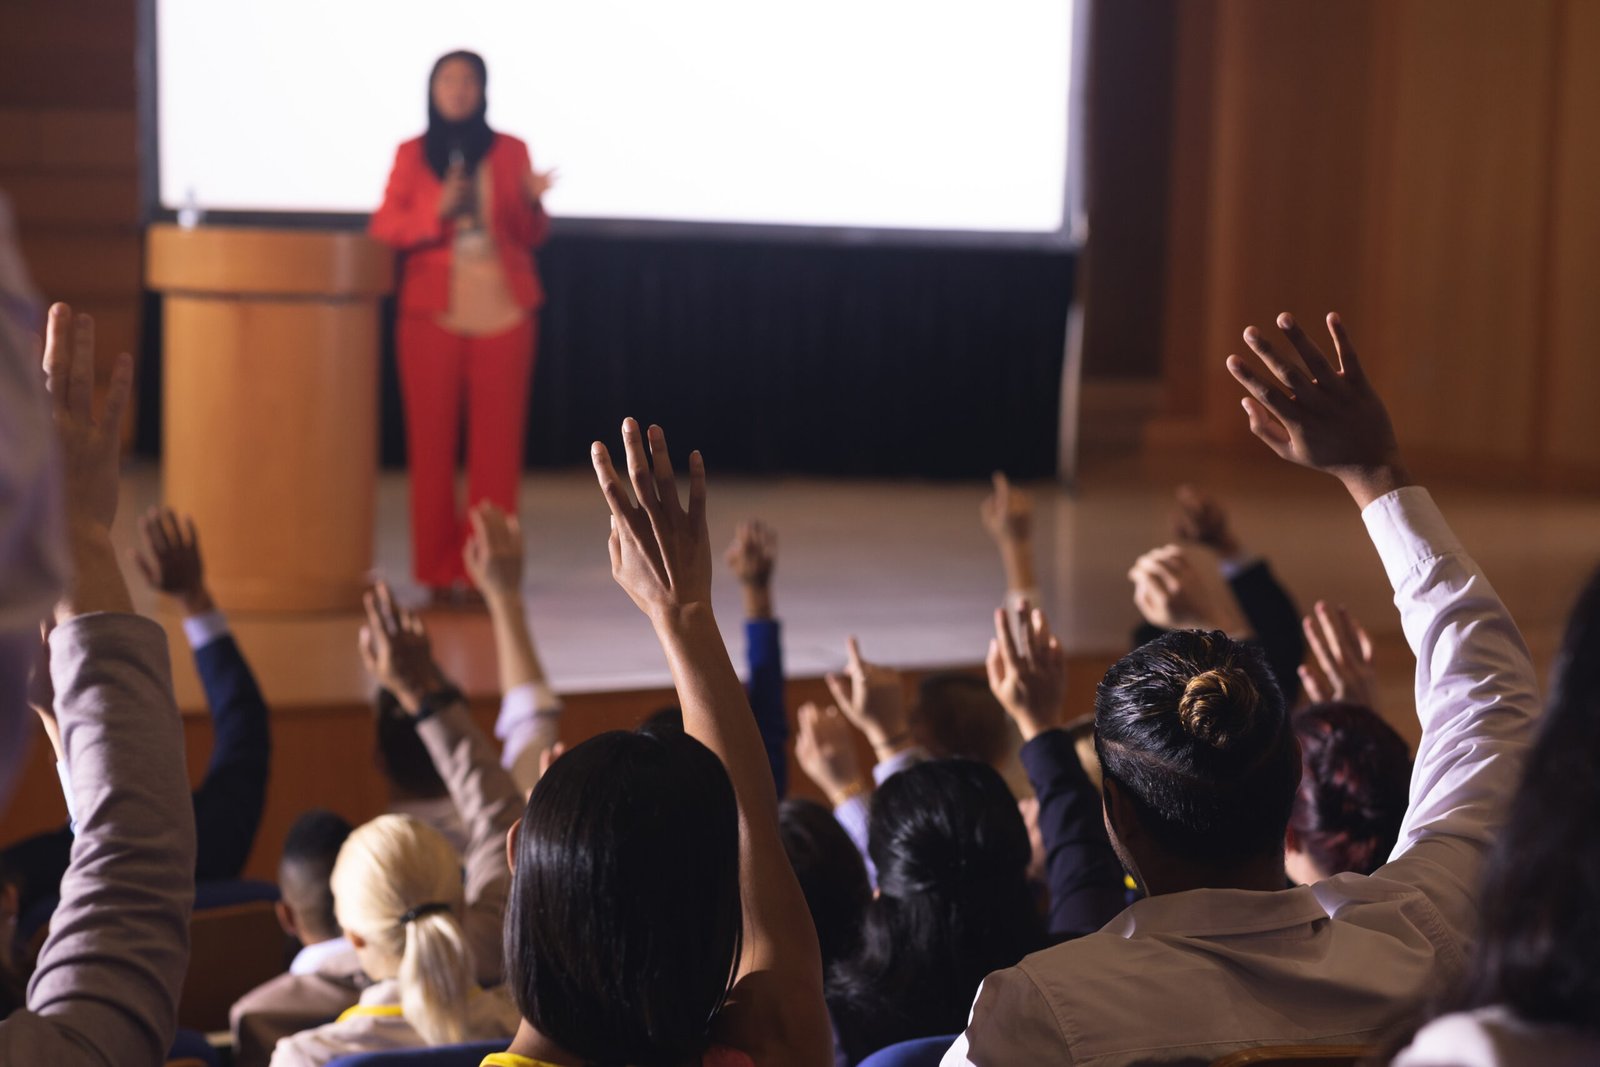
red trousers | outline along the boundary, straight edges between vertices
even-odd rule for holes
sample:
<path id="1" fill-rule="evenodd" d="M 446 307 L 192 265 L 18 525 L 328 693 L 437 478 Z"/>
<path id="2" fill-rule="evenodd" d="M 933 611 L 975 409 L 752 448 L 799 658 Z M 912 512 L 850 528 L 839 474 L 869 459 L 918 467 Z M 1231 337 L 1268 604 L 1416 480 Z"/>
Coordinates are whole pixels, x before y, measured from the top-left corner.
<path id="1" fill-rule="evenodd" d="M 420 584 L 439 589 L 467 580 L 462 555 L 469 527 L 463 509 L 458 503 L 455 483 L 464 403 L 467 414 L 468 507 L 488 499 L 510 514 L 516 514 L 518 481 L 521 473 L 530 378 L 535 361 L 535 325 L 531 315 L 511 330 L 485 337 L 466 337 L 443 329 L 429 314 L 401 315 L 397 327 L 397 353 L 406 424 L 411 483 L 410 500 L 414 575 Z"/>

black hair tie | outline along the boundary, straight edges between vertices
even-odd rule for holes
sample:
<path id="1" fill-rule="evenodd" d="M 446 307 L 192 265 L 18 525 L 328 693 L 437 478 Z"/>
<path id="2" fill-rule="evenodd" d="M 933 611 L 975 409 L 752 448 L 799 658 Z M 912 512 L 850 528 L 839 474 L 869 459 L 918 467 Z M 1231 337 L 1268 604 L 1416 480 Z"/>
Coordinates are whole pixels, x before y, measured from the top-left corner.
<path id="1" fill-rule="evenodd" d="M 420 918 L 433 914 L 450 911 L 451 905 L 441 902 L 431 902 L 416 906 L 405 912 L 400 918 L 399 922 L 402 926 L 410 924 Z"/>

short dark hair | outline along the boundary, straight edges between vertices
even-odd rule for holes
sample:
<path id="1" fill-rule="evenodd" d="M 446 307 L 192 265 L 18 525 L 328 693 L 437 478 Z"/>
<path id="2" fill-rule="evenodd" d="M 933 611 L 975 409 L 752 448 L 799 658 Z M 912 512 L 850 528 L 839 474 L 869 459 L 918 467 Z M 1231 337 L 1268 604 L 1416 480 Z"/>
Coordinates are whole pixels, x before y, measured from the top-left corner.
<path id="1" fill-rule="evenodd" d="M 716 755 L 688 733 L 648 730 L 602 733 L 574 747 L 553 765 L 531 793 L 515 844 L 516 861 L 504 930 L 507 983 L 522 1016 L 558 1045 L 589 1063 L 663 1064 L 696 1061 L 709 1044 L 711 1023 L 726 997 L 738 964 L 742 935 L 737 802 L 727 772 Z"/>
<path id="2" fill-rule="evenodd" d="M 393 693 L 386 689 L 379 689 L 374 702 L 376 745 L 383 775 L 397 788 L 412 797 L 423 799 L 434 799 L 448 796 L 448 789 L 434 764 L 430 754 L 416 731 L 415 719 L 405 711 Z"/>
<path id="3" fill-rule="evenodd" d="M 1301 850 L 1322 870 L 1332 874 L 1348 872 L 1370 874 L 1383 864 L 1394 849 L 1407 808 L 1412 762 L 1407 744 L 1387 722 L 1366 706 L 1342 702 L 1313 703 L 1293 716 L 1292 723 L 1302 751 L 1303 773 L 1290 822 Z"/>
<path id="4" fill-rule="evenodd" d="M 1216 867 L 1281 851 L 1301 772 L 1300 755 L 1279 688 L 1260 651 L 1219 631 L 1172 630 L 1129 653 L 1110 668 L 1096 690 L 1096 747 L 1104 777 L 1126 793 L 1142 826 L 1163 847 L 1181 859 Z"/>
<path id="5" fill-rule="evenodd" d="M 858 944 L 863 914 L 872 893 L 865 865 L 857 848 L 829 808 L 813 801 L 790 797 L 779 804 L 779 828 L 783 845 L 805 896 L 817 933 L 825 968 L 854 951 Z"/>
<path id="6" fill-rule="evenodd" d="M 979 984 L 991 971 L 1015 965 L 1023 956 L 1044 946 L 1044 926 L 1026 874 L 1032 852 L 1024 820 L 1004 779 L 990 765 L 970 760 L 936 760 L 918 764 L 887 779 L 874 795 L 869 822 L 869 852 L 878 874 L 879 895 L 867 905 L 858 952 L 830 969 L 825 990 L 841 1046 L 852 1063 L 878 1048 L 909 1038 L 956 1032 L 964 1026 Z"/>
<path id="7" fill-rule="evenodd" d="M 910 717 L 910 727 L 918 743 L 935 758 L 966 758 L 998 766 L 1008 753 L 1011 743 L 1009 720 L 1002 706 L 992 693 L 986 680 L 969 674 L 943 672 L 926 676 L 919 684 Z"/>
<path id="8" fill-rule="evenodd" d="M 657 732 L 668 730 L 684 731 L 682 707 L 675 705 L 666 705 L 651 712 L 640 725 L 640 729 L 646 729 Z"/>
<path id="9" fill-rule="evenodd" d="M 319 940 L 338 936 L 340 928 L 336 915 L 330 882 L 332 870 L 342 846 L 352 831 L 351 823 L 327 809 L 313 809 L 301 814 L 291 826 L 285 839 L 279 866 L 278 879 L 283 900 L 294 910 L 298 922 L 306 932 Z"/>

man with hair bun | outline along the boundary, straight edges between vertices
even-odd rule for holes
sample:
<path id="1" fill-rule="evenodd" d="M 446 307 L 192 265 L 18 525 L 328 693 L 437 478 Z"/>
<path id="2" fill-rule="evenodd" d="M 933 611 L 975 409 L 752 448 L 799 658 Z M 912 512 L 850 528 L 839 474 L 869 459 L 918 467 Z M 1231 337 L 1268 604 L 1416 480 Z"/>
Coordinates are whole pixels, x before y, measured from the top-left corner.
<path id="1" fill-rule="evenodd" d="M 946 1055 L 943 1064 L 1092 1063 L 1098 1065 L 1207 1062 L 1245 1048 L 1270 1044 L 1372 1044 L 1405 1005 L 1459 977 L 1477 928 L 1483 859 L 1502 827 L 1540 709 L 1530 655 L 1506 609 L 1423 489 L 1413 483 L 1402 463 L 1386 410 L 1363 373 L 1339 318 L 1327 316 L 1337 355 L 1330 361 L 1286 313 L 1277 320 L 1294 352 L 1279 352 L 1252 326 L 1243 336 L 1269 374 L 1235 355 L 1227 366 L 1250 394 L 1243 402 L 1252 431 L 1282 458 L 1339 477 L 1357 504 L 1395 592 L 1403 627 L 1417 660 L 1416 703 L 1422 729 L 1410 804 L 1389 860 L 1369 876 L 1350 874 L 1290 888 L 1285 870 L 1284 837 L 1302 772 L 1300 751 L 1281 692 L 1258 654 L 1220 632 L 1174 631 L 1124 657 L 1103 679 L 1096 698 L 1096 743 L 1103 767 L 1105 820 L 1118 855 L 1148 893 L 1095 934 L 1040 952 L 984 980 L 965 1032 Z"/>

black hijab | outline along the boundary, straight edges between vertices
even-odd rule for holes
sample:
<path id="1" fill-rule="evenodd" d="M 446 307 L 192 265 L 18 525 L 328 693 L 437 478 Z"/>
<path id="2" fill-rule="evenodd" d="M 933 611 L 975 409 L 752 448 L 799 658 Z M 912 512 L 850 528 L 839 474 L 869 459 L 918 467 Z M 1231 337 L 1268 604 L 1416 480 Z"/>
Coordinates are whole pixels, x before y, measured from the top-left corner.
<path id="1" fill-rule="evenodd" d="M 486 109 L 487 70 L 484 60 L 474 52 L 462 50 L 445 54 L 435 62 L 428 80 L 428 125 L 423 141 L 425 157 L 436 176 L 442 179 L 448 169 L 452 150 L 460 150 L 468 173 L 472 174 L 493 143 L 494 134 L 485 121 Z M 441 115 L 434 104 L 433 91 L 434 81 L 443 65 L 451 60 L 463 60 L 473 67 L 480 83 L 480 103 L 475 114 L 461 121 L 448 121 Z"/>

